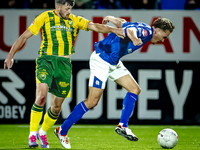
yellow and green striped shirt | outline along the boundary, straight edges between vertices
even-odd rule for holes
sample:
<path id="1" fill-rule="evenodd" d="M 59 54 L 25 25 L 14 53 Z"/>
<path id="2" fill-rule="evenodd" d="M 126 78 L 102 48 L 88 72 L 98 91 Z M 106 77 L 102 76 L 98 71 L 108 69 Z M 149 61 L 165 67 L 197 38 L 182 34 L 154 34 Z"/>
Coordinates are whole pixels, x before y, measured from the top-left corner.
<path id="1" fill-rule="evenodd" d="M 62 19 L 55 14 L 55 10 L 52 11 L 48 11 L 44 12 L 35 18 L 35 19 L 28 29 L 29 30 L 36 36 L 39 32 L 41 28 L 42 32 L 42 42 L 38 53 L 41 55 L 54 55 L 61 56 L 70 55 L 74 53 L 75 53 L 74 46 L 73 48 L 73 43 L 80 30 L 84 30 L 88 32 L 87 25 L 90 21 L 80 16 L 78 16 L 71 14 L 69 15 L 69 19 L 67 20 Z"/>

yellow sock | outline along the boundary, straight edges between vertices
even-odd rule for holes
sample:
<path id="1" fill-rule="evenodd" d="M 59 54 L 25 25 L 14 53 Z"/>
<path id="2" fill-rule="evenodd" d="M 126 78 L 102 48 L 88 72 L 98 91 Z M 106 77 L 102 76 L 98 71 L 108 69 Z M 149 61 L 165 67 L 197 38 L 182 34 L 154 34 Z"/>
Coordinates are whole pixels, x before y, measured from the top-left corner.
<path id="1" fill-rule="evenodd" d="M 51 129 L 54 124 L 56 123 L 58 116 L 59 115 L 55 115 L 51 112 L 51 108 L 49 108 L 47 112 L 46 112 L 44 116 L 44 120 L 42 124 L 42 129 L 46 132 L 50 129 Z"/>
<path id="2" fill-rule="evenodd" d="M 34 103 L 31 109 L 30 122 L 30 131 L 37 131 L 38 129 L 39 124 L 42 118 L 43 111 L 43 107 L 39 106 L 38 106 Z"/>

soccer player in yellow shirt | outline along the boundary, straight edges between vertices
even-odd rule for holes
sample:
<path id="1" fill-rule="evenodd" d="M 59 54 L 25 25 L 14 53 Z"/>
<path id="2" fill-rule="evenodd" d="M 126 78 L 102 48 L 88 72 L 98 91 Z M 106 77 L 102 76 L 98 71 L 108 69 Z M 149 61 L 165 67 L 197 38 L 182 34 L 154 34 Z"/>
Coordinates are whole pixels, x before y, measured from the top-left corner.
<path id="1" fill-rule="evenodd" d="M 43 39 L 39 51 L 39 56 L 36 60 L 36 98 L 34 103 L 31 109 L 30 122 L 29 147 L 37 147 L 38 145 L 36 138 L 40 141 L 42 148 L 49 148 L 49 145 L 47 141 L 47 132 L 56 122 L 60 112 L 61 108 L 63 102 L 66 97 L 70 97 L 71 91 L 70 81 L 71 79 L 71 71 L 72 67 L 70 57 L 75 51 L 73 46 L 73 42 L 78 34 L 79 30 L 83 30 L 87 31 L 89 30 L 98 32 L 103 33 L 108 33 L 112 32 L 116 34 L 123 39 L 124 35 L 124 30 L 120 28 L 116 28 L 105 25 L 92 22 L 82 17 L 71 14 L 71 10 L 74 5 L 75 0 L 55 0 L 55 10 L 46 11 L 40 14 L 33 22 L 29 27 L 16 41 L 13 45 L 7 57 L 4 62 L 4 69 L 8 68 L 9 70 L 13 65 L 13 59 L 14 55 L 27 40 L 33 35 L 37 35 L 42 28 L 42 35 Z M 49 91 L 51 94 L 51 106 L 45 114 L 44 119 L 42 126 L 38 132 L 38 127 L 43 115 L 43 107 L 46 102 L 47 92 Z M 70 143 L 69 143 L 67 148 L 71 148 Z"/>

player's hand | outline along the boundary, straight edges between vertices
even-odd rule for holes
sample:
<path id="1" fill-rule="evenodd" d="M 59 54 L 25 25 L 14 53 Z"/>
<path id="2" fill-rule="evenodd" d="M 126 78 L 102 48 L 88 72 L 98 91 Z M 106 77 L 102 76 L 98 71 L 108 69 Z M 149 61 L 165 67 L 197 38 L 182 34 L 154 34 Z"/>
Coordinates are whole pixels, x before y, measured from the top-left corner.
<path id="1" fill-rule="evenodd" d="M 11 68 L 12 68 L 14 61 L 15 60 L 7 58 L 8 59 L 5 59 L 4 64 L 4 68 L 5 70 L 7 66 L 8 70 Z"/>
<path id="2" fill-rule="evenodd" d="M 103 19 L 102 24 L 105 24 L 109 23 L 109 16 L 107 16 Z"/>
<path id="3" fill-rule="evenodd" d="M 116 28 L 114 33 L 119 37 L 123 39 L 124 39 L 125 35 L 125 33 L 124 29 L 120 28 Z"/>
<path id="4" fill-rule="evenodd" d="M 140 38 L 136 38 L 132 41 L 135 46 L 139 46 L 143 44 L 142 40 Z"/>

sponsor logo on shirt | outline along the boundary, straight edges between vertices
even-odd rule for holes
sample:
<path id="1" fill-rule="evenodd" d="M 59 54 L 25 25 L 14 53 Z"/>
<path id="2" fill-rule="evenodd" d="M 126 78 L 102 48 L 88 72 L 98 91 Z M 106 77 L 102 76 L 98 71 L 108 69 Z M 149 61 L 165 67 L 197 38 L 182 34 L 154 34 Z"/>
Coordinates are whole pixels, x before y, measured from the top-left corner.
<path id="1" fill-rule="evenodd" d="M 54 26 L 50 27 L 51 29 L 51 31 L 64 31 L 73 32 L 73 29 L 71 28 L 65 27 L 67 26 L 57 25 L 59 26 Z"/>
<path id="2" fill-rule="evenodd" d="M 142 34 L 144 35 L 142 36 L 147 36 L 147 30 L 143 29 Z"/>

